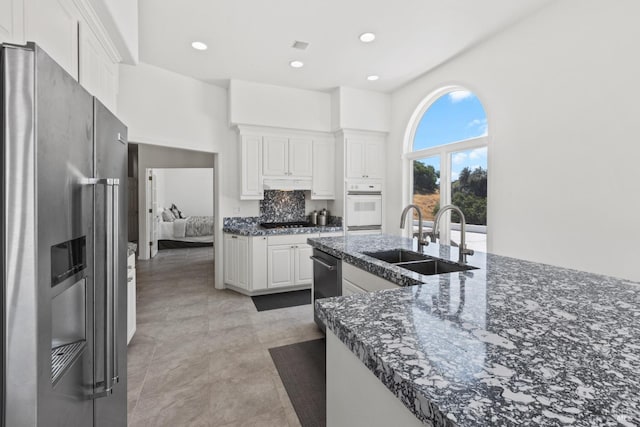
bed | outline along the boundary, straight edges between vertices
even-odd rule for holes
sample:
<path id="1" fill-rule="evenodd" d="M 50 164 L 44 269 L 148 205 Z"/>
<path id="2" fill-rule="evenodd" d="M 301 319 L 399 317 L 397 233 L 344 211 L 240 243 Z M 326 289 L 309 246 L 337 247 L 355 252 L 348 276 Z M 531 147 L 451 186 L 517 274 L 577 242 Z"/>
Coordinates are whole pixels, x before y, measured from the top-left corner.
<path id="1" fill-rule="evenodd" d="M 157 240 L 169 240 L 187 242 L 195 242 L 204 243 L 213 242 L 213 235 L 214 225 L 213 216 L 189 216 L 185 218 L 177 218 L 172 221 L 163 221 L 162 217 L 158 217 Z"/>

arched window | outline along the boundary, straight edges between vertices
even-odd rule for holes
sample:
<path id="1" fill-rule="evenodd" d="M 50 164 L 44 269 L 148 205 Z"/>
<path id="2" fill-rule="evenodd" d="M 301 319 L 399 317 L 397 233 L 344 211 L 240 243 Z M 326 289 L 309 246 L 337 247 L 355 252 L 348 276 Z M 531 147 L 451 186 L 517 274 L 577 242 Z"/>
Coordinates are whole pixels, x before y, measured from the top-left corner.
<path id="1" fill-rule="evenodd" d="M 472 92 L 461 87 L 448 87 L 437 91 L 425 99 L 417 109 L 409 129 L 405 156 L 410 185 L 408 198 L 422 209 L 424 225 L 428 230 L 433 224 L 433 220 L 439 207 L 451 203 L 461 208 L 469 226 L 467 230 L 467 246 L 475 250 L 486 251 L 487 199 L 487 183 L 488 127 L 486 113 L 480 101 Z M 455 215 L 445 216 L 441 230 L 441 241 L 458 243 L 460 236 L 459 218 Z"/>

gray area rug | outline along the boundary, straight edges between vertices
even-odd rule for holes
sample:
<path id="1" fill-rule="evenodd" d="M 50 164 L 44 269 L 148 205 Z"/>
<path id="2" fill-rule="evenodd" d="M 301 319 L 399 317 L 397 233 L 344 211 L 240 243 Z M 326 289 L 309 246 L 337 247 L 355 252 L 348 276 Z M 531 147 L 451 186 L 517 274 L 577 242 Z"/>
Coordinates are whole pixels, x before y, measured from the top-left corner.
<path id="1" fill-rule="evenodd" d="M 269 351 L 298 417 L 302 427 L 326 427 L 326 347 L 325 338 L 314 340 L 269 349 Z"/>

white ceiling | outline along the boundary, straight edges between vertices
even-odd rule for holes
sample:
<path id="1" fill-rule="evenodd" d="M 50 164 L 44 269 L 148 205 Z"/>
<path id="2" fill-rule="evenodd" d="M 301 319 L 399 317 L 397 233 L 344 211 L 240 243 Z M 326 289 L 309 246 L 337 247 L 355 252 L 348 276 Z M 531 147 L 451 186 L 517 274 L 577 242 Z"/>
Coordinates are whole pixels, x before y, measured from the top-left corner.
<path id="1" fill-rule="evenodd" d="M 226 85 L 229 78 L 316 90 L 330 90 L 338 86 L 343 86 L 387 92 L 392 91 L 494 33 L 516 22 L 546 4 L 548 0 L 251 0 L 139 0 L 140 37 L 140 57 L 141 61 L 215 84 Z M 360 43 L 358 35 L 367 31 L 375 32 L 378 38 L 371 44 Z M 191 41 L 204 41 L 210 47 L 205 52 L 191 49 Z M 310 46 L 303 52 L 290 47 L 295 40 L 310 42 Z M 305 68 L 295 70 L 288 65 L 294 59 L 304 60 Z M 370 82 L 365 78 L 371 74 L 380 75 L 379 81 Z"/>

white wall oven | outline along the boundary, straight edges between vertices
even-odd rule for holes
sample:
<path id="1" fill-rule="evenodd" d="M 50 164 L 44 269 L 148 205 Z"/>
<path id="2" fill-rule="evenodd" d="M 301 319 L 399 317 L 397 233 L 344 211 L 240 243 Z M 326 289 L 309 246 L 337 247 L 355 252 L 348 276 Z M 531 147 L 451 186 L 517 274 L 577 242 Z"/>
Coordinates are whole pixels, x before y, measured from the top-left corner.
<path id="1" fill-rule="evenodd" d="M 382 185 L 377 183 L 372 184 L 368 183 L 351 183 L 347 185 L 346 208 L 346 219 L 347 231 L 352 234 L 377 233 L 381 232 L 382 224 Z"/>

